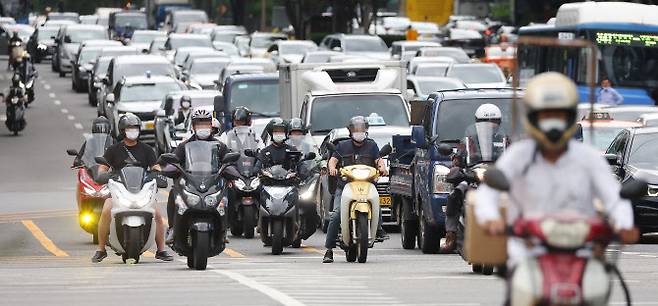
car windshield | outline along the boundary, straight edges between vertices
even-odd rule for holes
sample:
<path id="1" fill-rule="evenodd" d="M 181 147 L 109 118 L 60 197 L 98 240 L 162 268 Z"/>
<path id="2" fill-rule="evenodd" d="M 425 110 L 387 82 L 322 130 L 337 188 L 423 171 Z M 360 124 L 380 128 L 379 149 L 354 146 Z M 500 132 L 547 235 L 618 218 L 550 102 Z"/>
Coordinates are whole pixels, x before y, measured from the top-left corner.
<path id="1" fill-rule="evenodd" d="M 593 136 L 592 133 L 592 127 L 583 127 L 582 135 L 583 137 L 583 142 L 591 145 L 599 151 L 604 152 L 608 147 L 620 131 L 624 130 L 624 127 L 611 127 L 595 126 Z"/>
<path id="2" fill-rule="evenodd" d="M 95 74 L 98 76 L 106 74 L 109 64 L 111 60 L 110 58 L 107 58 L 103 59 L 99 59 L 98 63 L 96 65 Z"/>
<path id="3" fill-rule="evenodd" d="M 183 47 L 213 47 L 211 42 L 209 38 L 195 37 L 191 38 L 191 37 L 182 38 L 184 37 L 178 37 L 180 38 L 170 39 L 169 43 L 170 45 L 170 49 L 173 50 Z"/>
<path id="4" fill-rule="evenodd" d="M 639 168 L 647 169 L 658 170 L 658 153 L 658 138 L 656 133 L 649 134 L 639 134 L 634 137 L 632 147 L 630 151 L 629 164 Z"/>
<path id="5" fill-rule="evenodd" d="M 39 41 L 44 40 L 48 40 L 52 39 L 52 37 L 56 36 L 59 30 L 60 29 L 55 28 L 51 28 L 45 29 L 47 28 L 42 28 L 38 30 L 38 39 Z"/>
<path id="6" fill-rule="evenodd" d="M 195 74 L 211 74 L 218 75 L 217 71 L 221 71 L 230 63 L 227 61 L 202 61 L 198 62 L 193 62 L 190 69 L 190 74 L 194 75 Z"/>
<path id="7" fill-rule="evenodd" d="M 416 83 L 418 83 L 418 87 L 420 94 L 424 95 L 428 95 L 434 91 L 443 90 L 450 90 L 455 89 L 462 88 L 462 86 L 458 86 L 453 82 L 449 82 L 441 80 L 421 80 Z"/>
<path id="8" fill-rule="evenodd" d="M 146 15 L 136 15 L 130 14 L 128 15 L 115 15 L 115 27 L 130 27 L 138 29 L 145 29 L 147 26 Z"/>
<path id="9" fill-rule="evenodd" d="M 603 65 L 603 70 L 614 86 L 652 88 L 658 87 L 658 48 L 605 45 L 599 45 L 601 56 L 600 64 Z"/>
<path id="10" fill-rule="evenodd" d="M 279 46 L 279 50 L 280 54 L 297 54 L 301 55 L 309 51 L 314 51 L 318 48 L 315 45 L 311 44 L 282 44 L 280 45 Z"/>
<path id="11" fill-rule="evenodd" d="M 468 84 L 487 83 L 505 82 L 500 70 L 497 66 L 464 65 L 457 65 L 452 67 L 449 72 L 447 76 L 457 78 Z"/>
<path id="12" fill-rule="evenodd" d="M 143 32 L 136 32 L 132 37 L 131 42 L 136 43 L 150 43 L 157 37 L 163 37 L 163 33 Z"/>
<path id="13" fill-rule="evenodd" d="M 483 104 L 488 103 L 494 104 L 499 107 L 502 113 L 501 128 L 501 133 L 505 135 L 511 135 L 508 131 L 512 131 L 512 100 L 507 98 L 493 99 L 486 99 L 482 99 L 462 100 L 461 99 L 451 100 L 446 100 L 441 102 L 439 107 L 438 118 L 434 121 L 439 123 L 435 127 L 435 135 L 438 135 L 440 141 L 445 140 L 460 140 L 464 138 L 467 129 L 475 124 L 474 114 L 477 108 Z M 521 127 L 520 121 L 516 125 L 517 129 Z"/>
<path id="14" fill-rule="evenodd" d="M 240 106 L 246 107 L 251 111 L 269 116 L 278 116 L 280 112 L 279 91 L 278 80 L 255 80 L 253 81 L 242 81 L 234 83 L 231 89 L 230 102 L 230 107 L 233 109 Z"/>
<path id="15" fill-rule="evenodd" d="M 147 71 L 154 75 L 175 76 L 175 72 L 170 64 L 166 63 L 132 63 L 130 64 L 120 65 L 115 73 L 114 78 L 115 85 L 122 77 L 137 76 L 141 76 L 145 75 Z"/>
<path id="16" fill-rule="evenodd" d="M 85 64 L 90 62 L 94 60 L 98 57 L 101 52 L 101 48 L 83 48 L 79 55 L 78 63 Z"/>
<path id="17" fill-rule="evenodd" d="M 256 48 L 267 48 L 271 46 L 275 41 L 280 40 L 286 40 L 282 37 L 276 36 L 253 36 L 251 40 L 251 47 Z"/>
<path id="18" fill-rule="evenodd" d="M 74 29 L 76 30 L 67 31 L 67 35 L 70 39 L 71 43 L 81 43 L 87 40 L 102 40 L 107 39 L 107 34 L 104 30 L 96 29 Z"/>
<path id="19" fill-rule="evenodd" d="M 381 39 L 365 38 L 346 38 L 344 44 L 344 50 L 350 52 L 387 52 L 388 50 L 387 46 Z"/>
<path id="20" fill-rule="evenodd" d="M 393 95 L 346 95 L 342 96 L 334 96 L 320 97 L 314 100 L 311 111 L 312 133 L 326 133 L 336 128 L 344 127 L 351 117 L 360 115 L 366 117 L 374 113 L 382 117 L 388 126 L 401 126 L 405 127 L 409 125 L 408 119 L 403 100 L 399 96 Z"/>
<path id="21" fill-rule="evenodd" d="M 159 101 L 170 92 L 181 90 L 181 86 L 175 82 L 157 82 L 159 83 L 137 84 L 124 86 L 121 90 L 119 102 L 156 101 L 155 100 Z"/>
<path id="22" fill-rule="evenodd" d="M 441 77 L 445 76 L 449 66 L 447 65 L 419 65 L 416 70 L 415 75 L 420 76 L 426 76 Z"/>

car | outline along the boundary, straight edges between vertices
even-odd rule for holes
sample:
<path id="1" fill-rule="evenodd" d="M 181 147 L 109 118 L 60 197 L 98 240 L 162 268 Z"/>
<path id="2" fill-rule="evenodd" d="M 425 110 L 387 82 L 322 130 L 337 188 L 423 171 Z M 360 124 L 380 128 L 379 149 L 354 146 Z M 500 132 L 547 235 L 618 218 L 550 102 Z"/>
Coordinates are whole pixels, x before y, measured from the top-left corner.
<path id="1" fill-rule="evenodd" d="M 640 118 L 641 114 L 654 113 L 658 112 L 658 107 L 654 106 L 626 106 L 622 105 L 620 106 L 602 106 L 608 114 L 609 113 L 614 120 L 635 121 Z"/>
<path id="2" fill-rule="evenodd" d="M 651 127 L 658 126 L 658 113 L 648 113 L 650 114 L 645 114 L 641 115 L 639 119 L 637 121 L 645 127 Z"/>
<path id="3" fill-rule="evenodd" d="M 187 131 L 188 121 L 178 125 L 175 125 L 174 119 L 180 107 L 179 101 L 182 96 L 187 96 L 191 98 L 191 107 L 194 108 L 206 106 L 214 107 L 214 102 L 216 97 L 221 95 L 220 91 L 212 90 L 182 90 L 168 93 L 163 99 L 159 109 L 157 110 L 154 124 L 155 128 L 155 148 L 158 154 L 171 152 L 188 136 Z"/>
<path id="4" fill-rule="evenodd" d="M 164 51 L 166 42 L 169 38 L 165 36 L 166 37 L 158 37 L 154 38 L 150 45 L 149 45 L 147 54 L 156 55 L 165 55 Z"/>
<path id="5" fill-rule="evenodd" d="M 424 47 L 419 49 L 416 56 L 421 57 L 431 57 L 435 56 L 450 57 L 454 59 L 458 63 L 469 63 L 472 61 L 468 55 L 463 49 L 454 47 Z"/>
<path id="6" fill-rule="evenodd" d="M 240 57 L 239 49 L 232 43 L 223 42 L 219 41 L 213 41 L 212 43 L 214 48 L 219 51 L 224 53 L 231 57 Z"/>
<path id="7" fill-rule="evenodd" d="M 461 80 L 447 77 L 432 77 L 411 75 L 407 77 L 407 86 L 408 90 L 413 90 L 416 100 L 426 100 L 430 93 L 443 90 L 450 90 L 466 88 L 465 84 Z"/>
<path id="8" fill-rule="evenodd" d="M 213 23 L 194 23 L 188 25 L 185 31 L 186 33 L 195 34 L 202 34 L 211 35 L 214 29 L 217 25 Z"/>
<path id="9" fill-rule="evenodd" d="M 138 116 L 142 121 L 142 127 L 140 135 L 140 140 L 151 144 L 155 143 L 154 124 L 155 112 L 159 109 L 164 97 L 171 92 L 178 91 L 186 89 L 185 85 L 181 82 L 170 76 L 153 75 L 148 75 L 142 76 L 132 76 L 122 78 L 115 87 L 112 93 L 107 94 L 104 112 L 112 124 L 113 128 L 113 135 L 117 138 L 118 124 L 121 115 L 129 112 Z"/>
<path id="10" fill-rule="evenodd" d="M 165 30 L 168 32 L 182 33 L 186 31 L 188 25 L 196 23 L 208 23 L 208 17 L 205 11 L 201 10 L 183 9 L 179 10 L 173 10 L 169 12 L 165 18 L 164 25 Z"/>
<path id="11" fill-rule="evenodd" d="M 613 172 L 622 183 L 635 179 L 640 179 L 646 181 L 649 185 L 646 195 L 640 199 L 632 200 L 632 204 L 634 216 L 634 222 L 642 234 L 655 232 L 658 231 L 658 175 L 656 175 L 656 168 L 658 161 L 658 128 L 654 127 L 626 129 L 617 135 L 605 152 L 605 158 L 611 166 Z"/>
<path id="12" fill-rule="evenodd" d="M 431 63 L 436 64 L 446 64 L 449 66 L 455 63 L 454 59 L 450 57 L 415 57 L 410 60 L 407 65 L 408 66 L 408 70 L 410 74 L 415 74 L 417 66 L 419 65 Z M 447 68 L 444 72 L 443 77 L 447 72 Z"/>
<path id="13" fill-rule="evenodd" d="M 412 58 L 416 56 L 417 52 L 420 48 L 427 47 L 438 47 L 442 46 L 437 42 L 425 41 L 414 40 L 416 41 L 396 41 L 392 43 L 391 48 L 391 58 L 393 59 L 409 61 Z"/>
<path id="14" fill-rule="evenodd" d="M 109 15 L 109 19 L 108 26 L 111 38 L 117 40 L 127 43 L 129 42 L 135 30 L 145 30 L 148 28 L 147 21 L 147 17 L 145 13 L 138 11 L 122 11 L 118 12 L 114 12 Z"/>
<path id="15" fill-rule="evenodd" d="M 210 32 L 211 40 L 214 42 L 220 42 L 233 43 L 236 36 L 246 35 L 247 33 L 245 31 L 235 30 L 230 30 L 224 29 L 220 27 L 215 27 L 211 33 Z"/>
<path id="16" fill-rule="evenodd" d="M 222 89 L 222 102 L 223 116 L 220 117 L 225 131 L 232 128 L 232 124 L 230 115 L 234 109 L 241 106 L 246 107 L 253 113 L 253 127 L 256 135 L 261 135 L 268 122 L 272 119 L 280 116 L 279 87 L 279 75 L 276 73 L 256 73 L 252 74 L 242 74 L 229 76 L 224 83 Z"/>
<path id="17" fill-rule="evenodd" d="M 450 63 L 442 63 L 438 62 L 436 63 L 428 62 L 426 63 L 418 63 L 415 67 L 413 71 L 410 71 L 410 75 L 421 77 L 441 77 L 446 75 L 446 73 L 450 66 Z"/>
<path id="18" fill-rule="evenodd" d="M 214 57 L 212 58 L 199 58 L 192 61 L 189 67 L 183 71 L 181 79 L 191 88 L 202 90 L 213 89 L 216 87 L 216 82 L 218 79 L 217 71 L 221 71 L 230 64 L 230 59 L 226 57 Z"/>
<path id="19" fill-rule="evenodd" d="M 278 40 L 286 40 L 288 39 L 285 34 L 277 33 L 255 32 L 249 36 L 248 51 L 248 55 L 252 57 L 264 57 L 267 53 L 268 48 Z"/>
<path id="20" fill-rule="evenodd" d="M 387 46 L 381 38 L 377 36 L 350 34 L 331 34 L 324 38 L 319 45 L 319 49 L 341 52 L 349 55 L 362 56 L 380 60 L 387 60 L 391 58 L 389 51 Z"/>
<path id="21" fill-rule="evenodd" d="M 5 24 L 0 26 L 0 54 L 7 55 L 9 43 L 10 38 L 12 37 L 14 32 L 17 32 L 19 37 L 24 44 L 27 43 L 35 31 L 35 29 L 29 25 L 19 24 Z"/>
<path id="22" fill-rule="evenodd" d="M 108 71 L 109 64 L 113 58 L 112 56 L 102 56 L 97 58 L 93 64 L 93 68 L 88 71 L 89 76 L 87 77 L 88 81 L 88 101 L 91 106 L 96 106 L 99 100 L 99 96 L 101 93 L 102 79 L 106 77 L 107 69 Z M 98 117 L 102 114 L 97 110 Z"/>
<path id="23" fill-rule="evenodd" d="M 54 38 L 59 30 L 59 27 L 53 26 L 42 26 L 37 28 L 36 28 L 34 32 L 30 37 L 27 43 L 27 50 L 31 55 L 33 59 L 36 63 L 40 63 L 43 59 L 52 58 L 55 50 L 55 43 Z"/>
<path id="24" fill-rule="evenodd" d="M 162 31 L 148 30 L 135 30 L 133 33 L 131 38 L 127 45 L 137 48 L 143 53 L 149 53 L 149 49 L 152 42 L 157 38 L 162 38 L 163 44 L 167 37 L 166 33 Z"/>
<path id="25" fill-rule="evenodd" d="M 340 52 L 332 51 L 321 50 L 317 51 L 313 51 L 305 53 L 303 58 L 301 62 L 304 63 L 326 63 L 330 62 L 330 59 L 334 56 L 342 55 L 342 53 Z"/>
<path id="26" fill-rule="evenodd" d="M 81 49 L 77 58 L 73 63 L 72 84 L 72 89 L 78 92 L 87 91 L 89 72 L 92 69 L 95 62 L 98 57 L 114 57 L 124 55 L 136 55 L 140 53 L 136 48 L 122 45 L 118 46 L 104 46 L 90 45 L 92 46 L 87 46 Z M 87 49 L 91 49 L 84 56 L 81 54 Z"/>
<path id="27" fill-rule="evenodd" d="M 214 53 L 218 52 L 212 47 L 181 47 L 177 48 L 174 54 L 172 63 L 174 64 L 177 70 L 181 70 L 184 62 L 188 55 L 194 53 Z"/>
<path id="28" fill-rule="evenodd" d="M 57 20 L 57 21 L 61 20 L 65 20 L 80 24 L 80 17 L 78 13 L 72 12 L 51 12 L 46 15 L 48 16 L 47 17 L 46 22 L 51 21 Z"/>
<path id="29" fill-rule="evenodd" d="M 77 22 L 70 20 L 47 20 L 40 26 L 52 26 L 60 28 L 64 26 L 79 24 Z"/>
<path id="30" fill-rule="evenodd" d="M 189 70 L 190 67 L 193 61 L 197 59 L 208 58 L 225 58 L 230 60 L 230 57 L 226 54 L 220 51 L 212 50 L 214 51 L 208 52 L 201 52 L 197 53 L 195 52 L 188 54 L 183 62 L 181 69 L 181 71 Z"/>
<path id="31" fill-rule="evenodd" d="M 223 69 L 219 75 L 219 79 L 218 80 L 219 84 L 223 84 L 226 79 L 227 78 L 232 75 L 237 74 L 264 73 L 271 73 L 277 71 L 277 67 L 271 60 L 263 58 L 241 58 L 232 60 L 230 64 Z"/>
<path id="32" fill-rule="evenodd" d="M 80 24 L 97 24 L 98 19 L 99 19 L 97 15 L 83 15 L 79 17 L 80 21 Z"/>
<path id="33" fill-rule="evenodd" d="M 80 44 L 88 40 L 105 40 L 109 38 L 106 30 L 103 26 L 97 25 L 71 25 L 60 28 L 56 40 L 56 51 L 54 57 L 55 64 L 60 77 L 64 77 L 66 73 L 71 72 L 72 68 L 71 60 L 75 58 Z"/>
<path id="34" fill-rule="evenodd" d="M 498 66 L 494 64 L 454 64 L 447 71 L 446 76 L 460 79 L 465 83 L 467 87 L 480 88 L 496 88 L 507 87 L 507 81 L 504 74 Z"/>
<path id="35" fill-rule="evenodd" d="M 178 48 L 187 47 L 202 47 L 213 48 L 213 46 L 208 35 L 198 34 L 185 34 L 173 33 L 168 35 L 168 39 L 165 43 L 163 51 L 165 52 L 165 56 L 171 61 L 173 62 L 173 58 L 174 54 Z"/>
<path id="36" fill-rule="evenodd" d="M 642 124 L 638 122 L 615 120 L 610 119 L 609 114 L 607 118 L 590 120 L 586 118 L 579 122 L 578 138 L 582 138 L 583 142 L 591 145 L 601 152 L 605 152 L 608 147 L 621 130 L 633 128 L 642 127 Z"/>
<path id="37" fill-rule="evenodd" d="M 267 57 L 271 58 L 277 65 L 293 63 L 300 63 L 302 60 L 306 52 L 311 52 L 317 50 L 317 45 L 313 41 L 307 40 L 278 40 L 271 45 L 267 50 Z"/>
<path id="38" fill-rule="evenodd" d="M 411 20 L 407 17 L 389 16 L 385 17 L 378 18 L 376 23 L 371 23 L 368 29 L 368 34 L 373 35 L 385 35 L 404 36 L 408 28 L 411 24 Z"/>

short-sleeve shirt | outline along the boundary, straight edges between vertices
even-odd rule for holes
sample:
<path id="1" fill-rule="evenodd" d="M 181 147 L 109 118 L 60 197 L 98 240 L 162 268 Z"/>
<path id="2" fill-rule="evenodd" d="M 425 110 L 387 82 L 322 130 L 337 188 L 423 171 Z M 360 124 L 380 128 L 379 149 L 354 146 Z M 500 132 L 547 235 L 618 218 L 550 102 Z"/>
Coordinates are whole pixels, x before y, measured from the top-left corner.
<path id="1" fill-rule="evenodd" d="M 375 162 L 378 158 L 379 152 L 378 146 L 374 140 L 367 138 L 360 147 L 355 145 L 351 139 L 340 141 L 336 148 L 337 154 L 332 155 L 340 161 L 341 161 L 340 165 L 347 166 L 358 164 L 367 165 L 373 167 L 377 167 Z"/>
<path id="2" fill-rule="evenodd" d="M 148 145 L 138 141 L 137 144 L 133 146 L 128 146 L 123 142 L 119 142 L 109 147 L 105 152 L 104 157 L 108 162 L 113 170 L 119 170 L 126 166 L 128 162 L 135 162 L 144 168 L 147 169 L 156 164 L 157 158 L 153 149 Z"/>
<path id="3" fill-rule="evenodd" d="M 286 169 L 290 169 L 292 166 L 290 159 L 289 161 L 287 152 L 296 151 L 294 147 L 286 144 L 282 146 L 278 146 L 271 144 L 259 152 L 259 159 L 262 164 L 262 168 L 268 168 L 277 165 L 282 165 Z"/>

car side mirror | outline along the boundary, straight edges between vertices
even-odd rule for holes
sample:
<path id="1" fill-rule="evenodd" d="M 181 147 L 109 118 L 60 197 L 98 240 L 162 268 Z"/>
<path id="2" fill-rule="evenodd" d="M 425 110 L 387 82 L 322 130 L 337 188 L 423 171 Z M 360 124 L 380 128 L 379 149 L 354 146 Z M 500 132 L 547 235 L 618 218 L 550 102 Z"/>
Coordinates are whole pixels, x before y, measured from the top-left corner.
<path id="1" fill-rule="evenodd" d="M 157 162 L 159 164 L 178 164 L 181 162 L 180 161 L 176 155 L 172 153 L 163 153 L 165 154 L 161 154 Z"/>
<path id="2" fill-rule="evenodd" d="M 67 149 L 66 151 L 69 156 L 76 156 L 78 155 L 78 151 L 74 149 Z"/>
<path id="3" fill-rule="evenodd" d="M 619 165 L 619 156 L 616 154 L 604 154 L 604 157 L 610 166 L 615 166 Z"/>
<path id="4" fill-rule="evenodd" d="M 421 126 L 412 126 L 412 129 L 411 142 L 420 148 L 426 148 L 427 146 L 427 142 L 426 140 L 424 128 Z"/>
<path id="5" fill-rule="evenodd" d="M 392 148 L 390 144 L 386 144 L 381 148 L 379 152 L 379 158 L 387 156 L 392 153 Z"/>
<path id="6" fill-rule="evenodd" d="M 248 157 L 255 157 L 257 156 L 257 152 L 251 149 L 245 149 L 244 151 L 244 155 Z"/>
<path id="7" fill-rule="evenodd" d="M 95 162 L 101 165 L 110 166 L 108 161 L 103 157 L 102 156 L 98 156 L 94 158 Z"/>
<path id="8" fill-rule="evenodd" d="M 306 160 L 313 160 L 315 159 L 317 155 L 313 152 L 310 152 L 306 154 L 304 158 Z"/>
<path id="9" fill-rule="evenodd" d="M 449 146 L 451 145 L 444 143 L 442 143 L 438 145 L 438 153 L 443 156 L 450 156 L 453 152 L 452 146 Z"/>
<path id="10" fill-rule="evenodd" d="M 241 156 L 242 155 L 238 152 L 233 152 L 226 154 L 222 160 L 222 163 L 225 164 L 229 164 L 237 162 Z"/>
<path id="11" fill-rule="evenodd" d="M 106 102 L 110 103 L 114 103 L 115 101 L 115 97 L 114 93 L 110 93 L 108 94 L 107 94 L 106 98 Z"/>
<path id="12" fill-rule="evenodd" d="M 504 173 L 500 170 L 496 168 L 488 168 L 484 175 L 484 180 L 485 184 L 494 189 L 501 191 L 510 191 L 510 185 L 509 181 Z"/>
<path id="13" fill-rule="evenodd" d="M 631 200 L 640 198 L 648 194 L 648 185 L 646 181 L 639 179 L 635 179 L 631 178 L 622 184 L 620 192 L 620 198 Z"/>

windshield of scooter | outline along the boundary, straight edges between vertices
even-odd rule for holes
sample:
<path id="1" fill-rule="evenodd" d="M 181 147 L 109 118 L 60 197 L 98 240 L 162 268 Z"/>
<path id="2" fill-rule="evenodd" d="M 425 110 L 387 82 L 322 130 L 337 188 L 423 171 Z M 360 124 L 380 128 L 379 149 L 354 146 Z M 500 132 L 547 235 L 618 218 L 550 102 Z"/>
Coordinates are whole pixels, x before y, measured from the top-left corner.
<path id="1" fill-rule="evenodd" d="M 276 165 L 271 167 L 264 170 L 266 172 L 270 174 L 271 175 L 271 179 L 276 180 L 283 181 L 281 180 L 286 180 L 289 171 L 285 169 L 282 165 Z"/>
<path id="2" fill-rule="evenodd" d="M 236 164 L 237 169 L 240 174 L 245 177 L 250 177 L 254 175 L 254 167 L 256 160 L 254 157 L 249 157 L 244 154 L 244 151 L 248 149 L 255 151 L 258 147 L 256 140 L 255 132 L 248 126 L 236 126 L 227 133 L 227 145 L 232 152 L 240 152 L 241 156 Z"/>
<path id="3" fill-rule="evenodd" d="M 98 157 L 103 156 L 106 150 L 112 143 L 112 139 L 109 134 L 98 133 L 94 133 L 86 139 L 85 147 L 84 152 L 81 159 L 86 168 L 90 168 L 97 165 L 95 158 Z"/>
<path id="4" fill-rule="evenodd" d="M 195 174 L 207 174 L 219 172 L 219 159 L 218 144 L 217 142 L 201 141 L 193 141 L 187 143 L 185 146 L 185 155 L 186 153 L 185 167 L 187 172 Z"/>
<path id="5" fill-rule="evenodd" d="M 478 122 L 467 129 L 463 143 L 466 160 L 466 164 L 469 166 L 479 163 L 495 162 L 506 148 L 508 141 L 508 136 L 499 133 L 498 128 L 499 130 L 498 124 L 491 122 Z"/>
<path id="6" fill-rule="evenodd" d="M 137 193 L 141 191 L 144 181 L 145 174 L 146 170 L 144 168 L 136 166 L 126 166 L 120 170 L 120 180 L 128 191 L 131 193 Z"/>
<path id="7" fill-rule="evenodd" d="M 316 152 L 317 154 L 317 149 L 314 141 L 311 135 L 307 133 L 308 134 L 302 135 L 290 135 L 287 141 L 287 144 L 293 147 L 304 155 L 305 155 L 311 152 Z"/>

